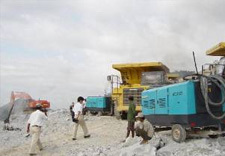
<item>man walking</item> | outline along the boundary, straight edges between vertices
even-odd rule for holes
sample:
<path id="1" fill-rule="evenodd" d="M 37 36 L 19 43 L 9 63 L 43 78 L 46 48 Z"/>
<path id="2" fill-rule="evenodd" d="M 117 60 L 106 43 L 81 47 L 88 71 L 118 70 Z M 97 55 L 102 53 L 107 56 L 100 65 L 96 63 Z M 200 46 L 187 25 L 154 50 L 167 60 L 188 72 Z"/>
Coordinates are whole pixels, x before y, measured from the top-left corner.
<path id="1" fill-rule="evenodd" d="M 134 138 L 134 133 L 135 129 L 134 131 L 135 118 L 136 110 L 135 112 L 136 107 L 134 103 L 134 99 L 133 96 L 130 96 L 129 99 L 130 104 L 129 105 L 127 116 L 128 124 L 127 131 L 127 135 L 126 137 L 128 138 L 130 134 L 131 131 L 132 134 L 132 138 Z"/>
<path id="2" fill-rule="evenodd" d="M 36 155 L 35 151 L 36 145 L 39 147 L 39 150 L 42 150 L 42 145 L 40 141 L 41 128 L 43 125 L 44 121 L 48 120 L 47 119 L 47 113 L 45 112 L 43 112 L 41 104 L 36 104 L 36 108 L 37 110 L 31 114 L 29 120 L 28 119 L 27 129 L 27 133 L 29 133 L 30 132 L 32 136 L 32 140 L 30 149 L 29 154 L 32 155 Z"/>
<path id="3" fill-rule="evenodd" d="M 88 130 L 86 124 L 84 120 L 84 117 L 82 113 L 83 111 L 83 106 L 84 98 L 80 96 L 79 98 L 78 96 L 77 102 L 74 107 L 73 109 L 75 116 L 75 120 L 74 131 L 73 138 L 71 139 L 76 140 L 77 133 L 79 125 L 82 127 L 84 134 L 84 138 L 89 138 L 90 136 L 88 132 Z"/>

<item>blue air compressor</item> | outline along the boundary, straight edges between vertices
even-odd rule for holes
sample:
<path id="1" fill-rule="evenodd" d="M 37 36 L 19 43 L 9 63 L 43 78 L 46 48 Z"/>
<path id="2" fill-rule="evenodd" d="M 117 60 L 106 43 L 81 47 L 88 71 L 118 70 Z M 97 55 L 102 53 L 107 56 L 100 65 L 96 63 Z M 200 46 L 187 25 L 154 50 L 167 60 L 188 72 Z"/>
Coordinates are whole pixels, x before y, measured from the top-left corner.
<path id="1" fill-rule="evenodd" d="M 224 132 L 225 126 L 225 82 L 223 76 L 209 76 L 197 75 L 194 80 L 191 79 L 184 82 L 178 83 L 156 88 L 150 89 L 142 92 L 142 111 L 146 119 L 155 127 L 172 127 L 172 138 L 177 142 L 181 142 L 185 140 L 187 132 L 197 128 L 215 127 Z"/>
<path id="2" fill-rule="evenodd" d="M 101 96 L 88 96 L 86 100 L 86 107 L 87 111 L 88 111 L 93 114 L 94 114 L 98 113 L 98 115 L 102 115 L 104 113 L 111 113 L 111 97 Z"/>

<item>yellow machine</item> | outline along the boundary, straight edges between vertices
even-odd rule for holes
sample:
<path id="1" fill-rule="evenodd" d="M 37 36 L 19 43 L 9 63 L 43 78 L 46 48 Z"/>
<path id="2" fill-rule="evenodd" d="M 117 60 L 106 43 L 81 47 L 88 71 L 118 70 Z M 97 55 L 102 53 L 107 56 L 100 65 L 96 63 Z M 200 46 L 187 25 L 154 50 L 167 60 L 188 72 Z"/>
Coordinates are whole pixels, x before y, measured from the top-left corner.
<path id="1" fill-rule="evenodd" d="M 151 87 L 142 83 L 143 78 L 145 73 L 152 72 L 156 72 L 154 73 L 161 72 L 166 78 L 166 74 L 169 73 L 169 69 L 164 65 L 160 62 L 149 62 L 147 63 L 140 63 L 120 64 L 113 64 L 112 67 L 117 70 L 121 72 L 122 85 L 121 83 L 119 87 L 113 88 L 112 95 L 112 99 L 115 105 L 114 107 L 115 109 L 114 111 L 116 116 L 120 115 L 122 118 L 126 118 L 126 114 L 128 110 L 129 102 L 128 98 L 129 96 L 133 96 L 134 97 L 134 101 L 136 105 L 136 111 L 141 111 L 141 95 L 142 91 L 147 89 Z"/>
<path id="2" fill-rule="evenodd" d="M 225 42 L 222 42 L 212 48 L 206 51 L 207 56 L 208 55 L 217 56 L 225 56 Z"/>
<path id="3" fill-rule="evenodd" d="M 179 74 L 172 73 L 168 73 L 166 76 L 168 81 L 172 83 L 176 83 L 180 81 L 180 77 L 181 78 Z"/>
<path id="4" fill-rule="evenodd" d="M 207 75 L 215 75 L 219 74 L 219 75 L 223 76 L 225 75 L 225 71 L 223 71 L 225 62 L 225 42 L 222 42 L 218 44 L 210 49 L 206 51 L 206 54 L 212 56 L 221 56 L 220 60 L 216 61 L 212 64 L 207 63 L 202 66 L 202 74 Z"/>

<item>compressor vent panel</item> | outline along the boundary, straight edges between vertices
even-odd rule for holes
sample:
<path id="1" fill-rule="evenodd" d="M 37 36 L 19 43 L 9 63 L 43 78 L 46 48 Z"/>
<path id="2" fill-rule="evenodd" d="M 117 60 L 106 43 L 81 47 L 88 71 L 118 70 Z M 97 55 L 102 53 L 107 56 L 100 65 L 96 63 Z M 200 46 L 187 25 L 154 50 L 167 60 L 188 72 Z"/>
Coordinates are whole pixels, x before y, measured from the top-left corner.
<path id="1" fill-rule="evenodd" d="M 150 99 L 149 103 L 150 105 L 149 109 L 154 109 L 155 107 L 155 99 Z"/>
<path id="2" fill-rule="evenodd" d="M 166 106 L 166 98 L 159 98 L 158 101 L 157 101 L 160 108 L 165 108 Z"/>

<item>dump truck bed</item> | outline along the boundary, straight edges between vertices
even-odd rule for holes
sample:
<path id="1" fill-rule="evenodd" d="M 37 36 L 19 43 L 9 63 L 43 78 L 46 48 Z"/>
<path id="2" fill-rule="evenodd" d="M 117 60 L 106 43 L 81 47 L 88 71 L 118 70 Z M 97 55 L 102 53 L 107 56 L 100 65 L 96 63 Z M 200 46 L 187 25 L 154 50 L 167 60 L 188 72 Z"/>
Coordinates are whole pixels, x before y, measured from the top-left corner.
<path id="1" fill-rule="evenodd" d="M 169 71 L 168 67 L 167 67 L 163 64 L 160 62 L 148 62 L 144 63 L 135 63 L 119 64 L 114 64 L 111 66 L 115 69 L 120 70 L 118 71 L 123 71 L 133 69 L 146 71 L 159 69 L 157 70 L 159 71 L 167 71 L 167 72 Z"/>
<path id="2" fill-rule="evenodd" d="M 220 43 L 208 50 L 206 52 L 207 55 L 216 56 L 225 56 L 225 42 L 222 42 Z"/>
<path id="3" fill-rule="evenodd" d="M 147 62 L 145 63 L 137 63 L 119 64 L 113 64 L 112 67 L 117 70 L 120 71 L 123 82 L 126 82 L 128 84 L 140 84 L 141 82 L 141 78 L 142 72 L 159 71 L 164 71 L 165 73 L 169 72 L 169 69 L 165 65 L 160 62 Z"/>

